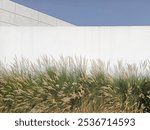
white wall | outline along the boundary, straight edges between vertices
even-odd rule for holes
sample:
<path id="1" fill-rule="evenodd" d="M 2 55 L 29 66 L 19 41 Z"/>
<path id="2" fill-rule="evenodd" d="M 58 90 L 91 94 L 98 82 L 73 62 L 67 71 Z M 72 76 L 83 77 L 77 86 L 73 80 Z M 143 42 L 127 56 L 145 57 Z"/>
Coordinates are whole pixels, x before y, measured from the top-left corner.
<path id="1" fill-rule="evenodd" d="M 61 20 L 47 15 L 32 9 L 26 7 L 21 5 L 8 0 L 0 0 L 0 27 L 1 25 L 20 26 L 74 26 L 71 24 Z"/>
<path id="2" fill-rule="evenodd" d="M 43 55 L 54 56 L 55 58 L 61 56 L 61 55 L 68 56 L 85 56 L 89 58 L 92 58 L 99 57 L 99 48 L 100 50 L 97 33 L 95 36 L 95 30 L 90 30 L 87 28 L 72 27 L 24 27 L 0 27 L 0 59 L 1 61 L 5 59 L 6 57 L 9 61 L 13 59 L 15 55 L 19 57 L 24 57 L 29 58 L 34 61 L 35 61 L 35 59 Z"/>
<path id="3" fill-rule="evenodd" d="M 3 61 L 5 57 L 9 61 L 13 59 L 15 55 L 19 57 L 23 56 L 24 57 L 29 58 L 34 61 L 38 56 L 45 55 L 57 57 L 61 55 L 68 56 L 75 56 L 75 55 L 84 57 L 85 55 L 88 59 L 91 58 L 99 58 L 103 60 L 103 61 L 107 61 L 111 60 L 111 62 L 115 62 L 118 60 L 123 60 L 129 63 L 136 63 L 150 58 L 150 26 L 140 27 L 131 27 L 133 26 L 127 27 L 128 26 L 124 27 L 68 27 L 12 27 L 0 27 L 0 60 Z"/>
<path id="4" fill-rule="evenodd" d="M 115 27 L 102 27 L 98 29 L 100 29 L 101 49 L 101 58 L 106 61 L 110 60 L 113 62 L 117 60 L 122 60 L 133 63 L 134 62 L 139 62 L 143 60 L 150 59 L 150 26 L 132 26 L 126 27 L 128 26 L 121 27 L 117 26 Z"/>

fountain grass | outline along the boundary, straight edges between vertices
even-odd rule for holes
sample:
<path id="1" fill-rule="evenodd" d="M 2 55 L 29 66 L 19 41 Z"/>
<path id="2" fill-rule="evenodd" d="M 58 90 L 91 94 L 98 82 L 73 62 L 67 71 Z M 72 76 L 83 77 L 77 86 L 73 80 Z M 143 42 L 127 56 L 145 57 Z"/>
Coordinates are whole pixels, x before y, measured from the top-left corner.
<path id="1" fill-rule="evenodd" d="M 115 112 L 125 112 L 129 113 L 142 112 L 149 112 L 150 108 L 150 63 L 148 60 L 140 63 L 139 65 L 131 64 L 124 64 L 119 61 L 117 65 L 110 67 L 110 63 L 105 63 L 99 60 L 86 60 L 85 58 L 79 57 L 71 58 L 73 57 L 60 57 L 59 61 L 51 57 L 49 58 L 45 56 L 38 59 L 36 63 L 32 63 L 27 59 L 18 60 L 15 58 L 14 62 L 8 65 L 0 64 L 0 112 L 24 113 L 37 112 L 35 113 L 60 112 L 81 112 L 85 113 L 92 112 L 106 112 L 110 113 Z"/>

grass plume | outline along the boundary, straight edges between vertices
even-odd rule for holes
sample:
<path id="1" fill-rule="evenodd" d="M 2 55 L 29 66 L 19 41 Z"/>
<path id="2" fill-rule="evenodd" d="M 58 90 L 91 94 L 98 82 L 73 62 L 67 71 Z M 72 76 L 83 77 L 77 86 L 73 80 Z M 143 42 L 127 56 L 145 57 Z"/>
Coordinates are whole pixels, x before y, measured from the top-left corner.
<path id="1" fill-rule="evenodd" d="M 23 58 L 19 61 L 15 58 L 14 62 L 8 65 L 0 64 L 0 112 L 44 112 L 109 112 L 150 112 L 150 63 L 148 60 L 140 63 L 140 65 L 130 64 L 123 64 L 120 60 L 116 66 L 110 67 L 110 63 L 104 63 L 99 60 L 93 60 L 89 61 L 84 58 L 80 57 L 70 58 L 72 57 L 62 57 L 61 56 L 59 60 L 55 60 L 53 57 L 49 58 L 45 56 L 39 59 L 38 59 L 36 63 L 33 63 L 28 60 Z"/>

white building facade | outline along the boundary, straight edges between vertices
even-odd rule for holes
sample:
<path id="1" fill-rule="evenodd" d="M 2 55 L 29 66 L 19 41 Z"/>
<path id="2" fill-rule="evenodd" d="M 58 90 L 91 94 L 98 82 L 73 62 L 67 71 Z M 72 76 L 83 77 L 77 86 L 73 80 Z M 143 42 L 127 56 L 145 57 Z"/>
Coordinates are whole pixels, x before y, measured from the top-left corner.
<path id="1" fill-rule="evenodd" d="M 109 61 L 114 62 L 118 60 L 122 60 L 131 63 L 137 63 L 146 60 L 150 60 L 150 26 L 126 26 L 88 27 L 77 27 L 71 24 L 58 19 L 47 15 L 29 8 L 23 6 L 8 0 L 0 0 L 0 53 L 0 61 L 4 61 L 5 57 L 9 60 L 13 59 L 15 55 L 19 57 L 31 58 L 31 60 L 44 55 L 52 56 L 56 57 L 61 55 L 66 56 L 80 56 L 92 59 L 100 59 L 103 61 Z M 45 27 L 30 28 L 32 27 L 26 28 L 25 26 L 43 26 Z M 8 26 L 12 26 L 11 28 L 3 27 L 4 25 Z M 23 26 L 22 28 L 15 27 L 17 26 Z M 67 28 L 63 26 L 72 26 Z"/>
<path id="2" fill-rule="evenodd" d="M 53 17 L 40 12 L 24 6 L 17 3 L 13 2 L 9 0 L 0 0 L 0 26 L 32 26 L 73 26 L 73 25 L 69 23 L 59 19 Z"/>
<path id="3" fill-rule="evenodd" d="M 150 27 L 146 26 L 145 27 L 141 26 L 129 27 L 122 26 L 114 27 L 58 27 L 53 27 L 0 27 L 0 61 L 4 61 L 5 57 L 9 61 L 14 59 L 15 56 L 20 57 L 30 58 L 32 61 L 43 55 L 52 56 L 56 58 L 60 56 L 69 56 L 73 57 L 76 56 L 80 57 L 85 57 L 88 59 L 100 59 L 106 62 L 111 61 L 111 63 L 115 63 L 119 60 L 123 60 L 124 62 L 131 63 L 138 63 L 146 60 L 150 58 Z"/>

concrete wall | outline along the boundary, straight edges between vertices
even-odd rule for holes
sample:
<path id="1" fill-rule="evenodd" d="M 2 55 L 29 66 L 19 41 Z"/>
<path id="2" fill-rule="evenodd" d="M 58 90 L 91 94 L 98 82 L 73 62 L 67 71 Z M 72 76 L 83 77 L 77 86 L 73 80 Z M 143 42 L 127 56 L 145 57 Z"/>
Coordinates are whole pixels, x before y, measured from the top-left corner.
<path id="1" fill-rule="evenodd" d="M 144 60 L 150 59 L 150 27 L 148 26 L 134 27 L 130 26 L 122 27 L 117 27 L 112 27 L 56 27 L 24 27 L 20 28 L 16 27 L 7 28 L 5 27 L 0 29 L 0 60 L 2 60 L 6 57 L 8 60 L 13 59 L 15 55 L 19 57 L 23 56 L 32 60 L 34 60 L 38 57 L 42 55 L 54 56 L 55 57 L 62 55 L 67 56 L 80 56 L 84 57 L 85 55 L 88 59 L 91 58 L 97 58 L 101 59 L 106 62 L 110 60 L 113 62 L 117 62 L 117 60 L 123 60 L 129 63 L 136 63 L 140 62 Z"/>
<path id="2" fill-rule="evenodd" d="M 85 56 L 88 58 L 96 58 L 100 57 L 100 48 L 98 32 L 94 29 L 90 28 L 70 27 L 1 27 L 0 30 L 0 61 L 2 61 L 6 58 L 8 61 L 12 61 L 15 56 L 28 58 L 34 61 L 39 57 L 43 55 L 52 56 L 57 59 L 59 56 L 80 56 L 84 57 Z"/>
<path id="3" fill-rule="evenodd" d="M 149 59 L 150 61 L 150 26 L 116 26 L 112 27 L 103 27 L 99 28 L 100 39 L 101 47 L 101 59 L 105 61 L 111 60 L 111 62 L 114 62 L 118 60 L 122 60 L 129 63 L 135 63 L 143 61 Z"/>
<path id="4" fill-rule="evenodd" d="M 61 20 L 47 15 L 32 9 L 26 7 L 21 5 L 8 0 L 0 0 L 0 26 L 4 25 L 17 26 L 74 26 L 71 24 Z"/>

